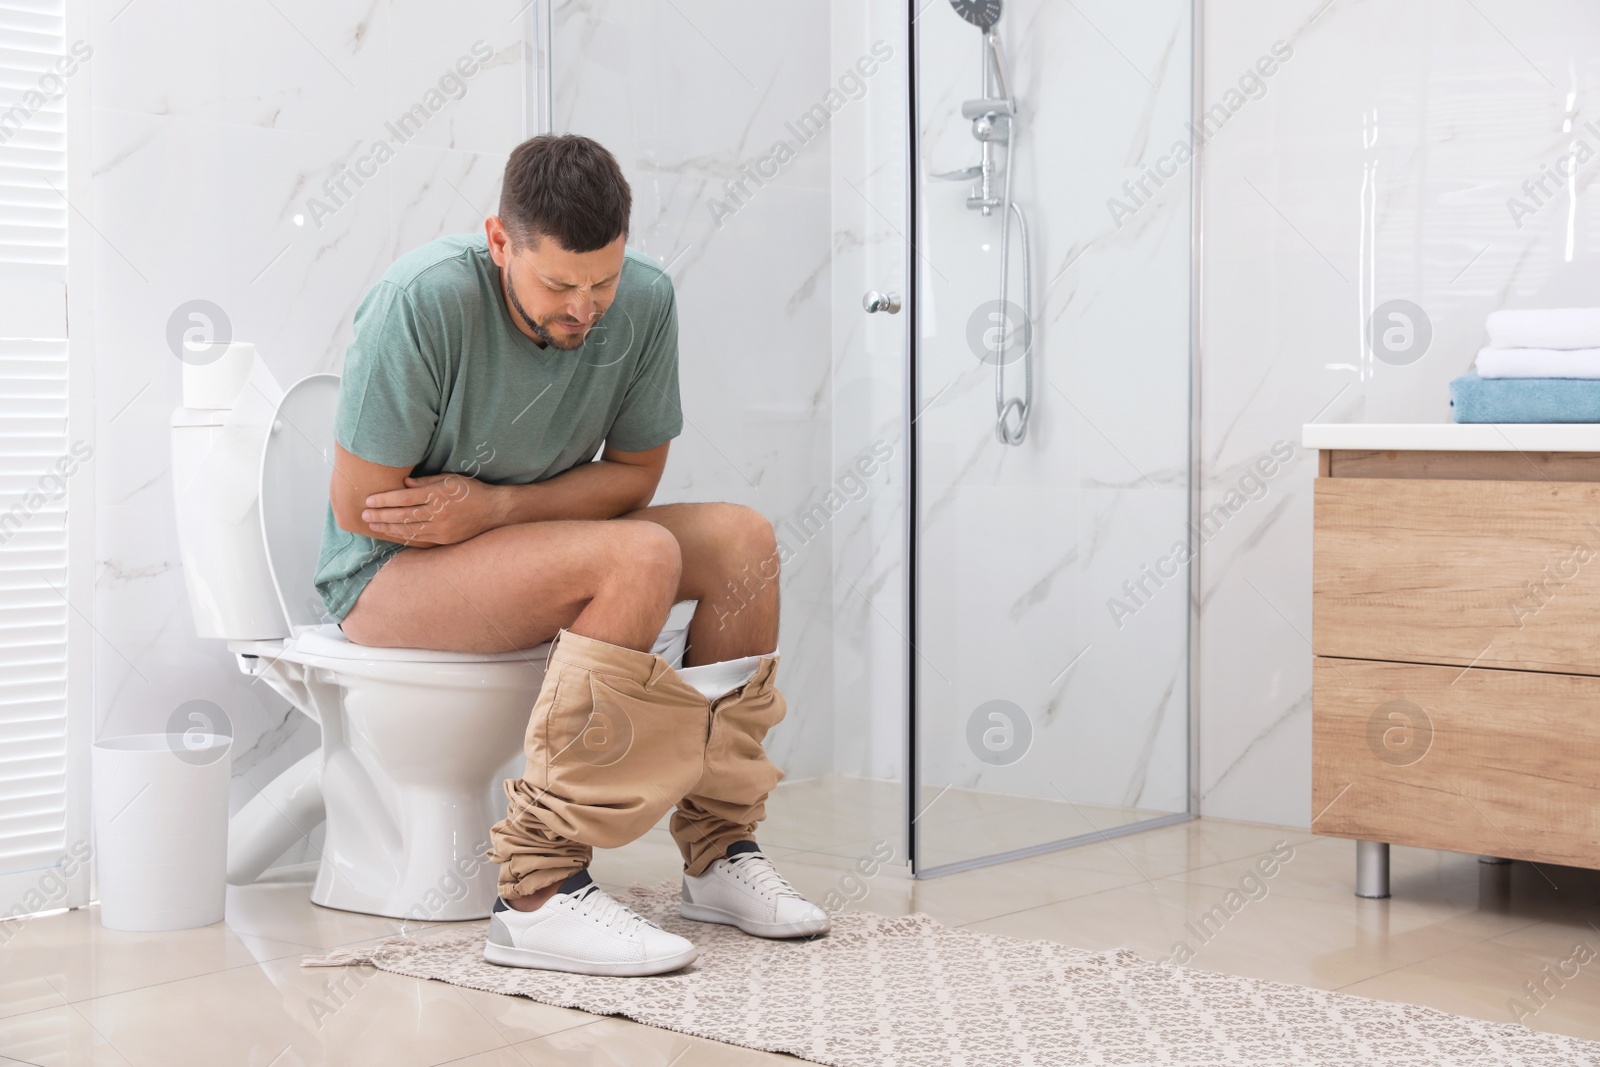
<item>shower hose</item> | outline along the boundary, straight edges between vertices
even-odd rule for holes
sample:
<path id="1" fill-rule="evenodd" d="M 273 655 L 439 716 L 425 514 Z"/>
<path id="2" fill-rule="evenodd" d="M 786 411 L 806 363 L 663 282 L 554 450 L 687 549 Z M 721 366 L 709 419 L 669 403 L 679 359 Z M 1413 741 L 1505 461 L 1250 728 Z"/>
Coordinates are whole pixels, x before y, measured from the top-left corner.
<path id="1" fill-rule="evenodd" d="M 996 436 L 1002 443 L 1021 446 L 1026 437 L 1030 418 L 1033 389 L 1032 353 L 1033 341 L 1033 323 L 1031 289 L 1031 261 L 1027 223 L 1021 207 L 1011 198 L 1011 179 L 1014 163 L 1014 147 L 1007 154 L 1001 225 L 1002 229 L 1000 253 L 1000 310 L 1004 321 L 995 341 L 995 366 Z M 1007 398 L 1005 388 L 1006 351 L 1013 333 L 1010 327 L 1009 282 L 1009 238 L 1013 214 L 1017 222 L 1022 263 L 1022 322 L 1020 326 L 1024 348 L 1022 358 L 1025 379 L 1023 397 Z"/>

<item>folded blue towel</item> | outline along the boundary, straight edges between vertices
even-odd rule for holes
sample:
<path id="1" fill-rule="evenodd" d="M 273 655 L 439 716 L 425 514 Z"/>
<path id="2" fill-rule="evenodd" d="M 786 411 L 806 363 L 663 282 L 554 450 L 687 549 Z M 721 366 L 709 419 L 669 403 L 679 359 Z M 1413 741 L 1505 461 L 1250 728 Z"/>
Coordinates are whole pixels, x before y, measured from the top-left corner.
<path id="1" fill-rule="evenodd" d="M 1600 423 L 1600 380 L 1553 378 L 1516 378 L 1484 379 L 1474 370 L 1450 382 L 1452 418 L 1459 423 Z"/>

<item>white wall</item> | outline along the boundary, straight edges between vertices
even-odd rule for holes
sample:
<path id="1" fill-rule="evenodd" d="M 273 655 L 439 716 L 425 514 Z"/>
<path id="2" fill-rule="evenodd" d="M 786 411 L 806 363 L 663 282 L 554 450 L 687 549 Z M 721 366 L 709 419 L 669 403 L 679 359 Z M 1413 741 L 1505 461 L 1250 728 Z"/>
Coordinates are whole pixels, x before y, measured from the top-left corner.
<path id="1" fill-rule="evenodd" d="M 1600 133 L 1583 125 L 1598 118 L 1600 8 L 1575 1 L 1443 0 L 1211 0 L 1204 5 L 1205 103 L 1216 103 L 1279 40 L 1293 49 L 1258 99 L 1247 100 L 1207 145 L 1204 166 L 1203 469 L 1209 507 L 1277 440 L 1298 444 L 1301 425 L 1311 421 L 1449 421 L 1447 382 L 1464 371 L 1485 339 L 1483 318 L 1498 307 L 1593 305 L 1600 277 L 1593 162 L 1580 168 L 1574 185 L 1519 225 L 1506 202 L 1580 140 L 1600 154 Z M 1314 456 L 1302 453 L 1291 471 L 1272 480 L 1268 496 L 1241 509 L 1203 555 L 1201 737 L 1203 809 L 1208 815 L 1302 826 L 1310 824 L 1311 496 Z M 1362 341 L 1371 310 L 1393 298 L 1415 301 L 1432 321 L 1432 345 L 1409 366 L 1375 360 Z"/>

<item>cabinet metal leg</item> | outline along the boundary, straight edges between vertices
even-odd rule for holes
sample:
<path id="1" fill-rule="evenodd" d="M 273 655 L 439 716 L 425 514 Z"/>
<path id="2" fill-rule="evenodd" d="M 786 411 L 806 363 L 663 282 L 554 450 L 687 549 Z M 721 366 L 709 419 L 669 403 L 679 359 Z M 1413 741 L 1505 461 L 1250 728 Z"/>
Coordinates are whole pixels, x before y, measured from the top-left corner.
<path id="1" fill-rule="evenodd" d="M 1478 861 L 1483 864 L 1494 865 L 1505 865 L 1511 862 L 1508 858 L 1483 855 L 1478 857 Z"/>
<path id="2" fill-rule="evenodd" d="M 1366 898 L 1386 898 L 1390 896 L 1389 873 L 1390 850 L 1388 843 L 1374 841 L 1358 840 L 1357 848 L 1356 896 Z"/>

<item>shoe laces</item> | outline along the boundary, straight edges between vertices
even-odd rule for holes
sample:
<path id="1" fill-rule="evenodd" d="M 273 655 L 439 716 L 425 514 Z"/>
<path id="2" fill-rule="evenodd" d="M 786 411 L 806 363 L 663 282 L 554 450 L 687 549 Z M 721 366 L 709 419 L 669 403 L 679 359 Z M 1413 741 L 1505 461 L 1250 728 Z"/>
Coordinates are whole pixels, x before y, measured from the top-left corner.
<path id="1" fill-rule="evenodd" d="M 571 895 L 571 906 L 576 913 L 586 916 L 608 928 L 614 928 L 625 934 L 636 932 L 638 927 L 655 925 L 608 894 L 597 885 L 592 884 Z"/>
<path id="2" fill-rule="evenodd" d="M 739 877 L 766 896 L 783 896 L 805 899 L 776 869 L 771 860 L 759 852 L 748 852 L 726 860 L 729 867 Z"/>

